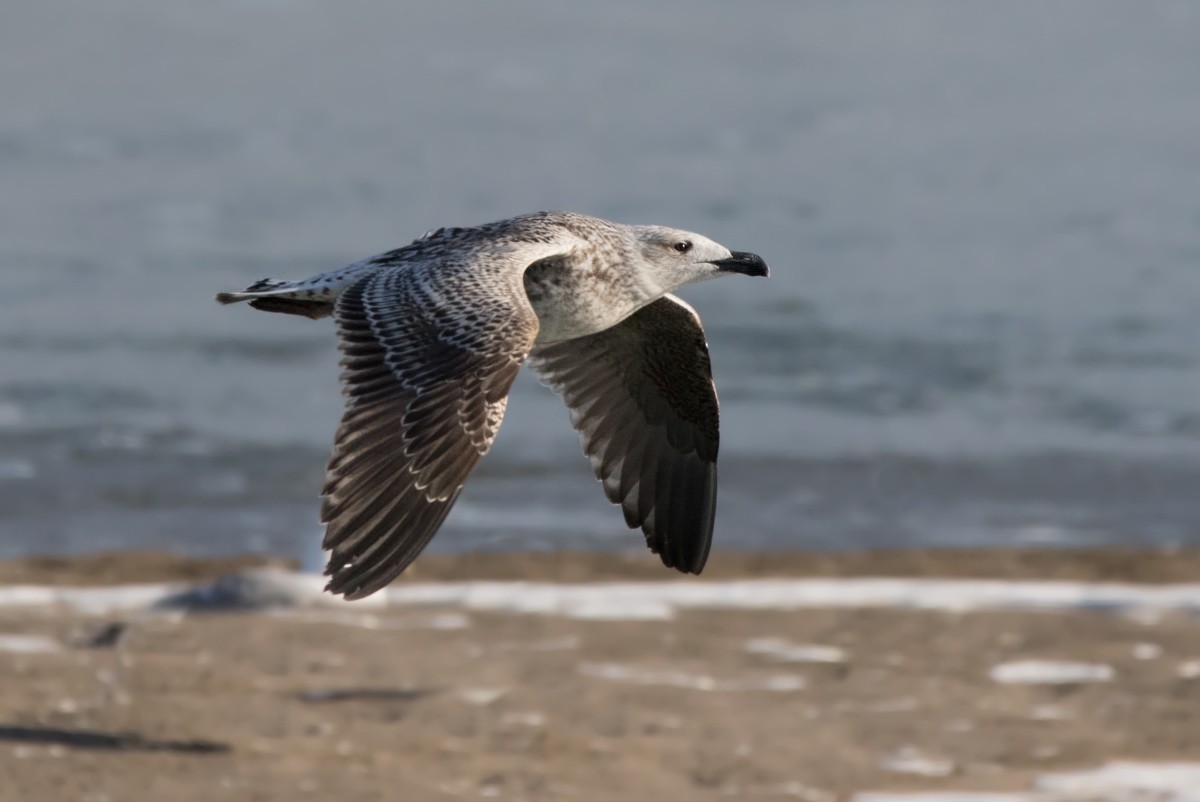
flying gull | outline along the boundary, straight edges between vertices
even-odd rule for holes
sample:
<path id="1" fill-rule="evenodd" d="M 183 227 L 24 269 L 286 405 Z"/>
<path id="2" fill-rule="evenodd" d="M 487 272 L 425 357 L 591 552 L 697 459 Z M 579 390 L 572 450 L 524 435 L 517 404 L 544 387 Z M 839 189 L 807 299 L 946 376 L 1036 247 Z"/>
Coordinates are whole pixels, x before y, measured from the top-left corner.
<path id="1" fill-rule="evenodd" d="M 475 227 L 437 229 L 406 246 L 303 281 L 260 280 L 242 292 L 218 293 L 219 303 L 247 301 L 256 309 L 321 318 L 333 315 L 339 337 L 345 407 L 325 476 L 321 520 L 327 525 L 323 545 L 329 552 L 327 589 L 350 599 L 364 598 L 392 581 L 420 554 L 448 514 L 472 469 L 493 441 L 504 414 L 509 389 L 524 360 L 565 399 L 584 450 L 610 502 L 621 505 L 628 527 L 643 529 L 648 546 L 668 567 L 699 574 L 707 560 L 712 534 L 717 486 L 718 406 L 704 333 L 697 312 L 670 293 L 681 286 L 733 273 L 766 277 L 769 269 L 759 255 L 732 251 L 701 235 L 658 226 L 630 226 L 572 213 L 540 212 Z"/>

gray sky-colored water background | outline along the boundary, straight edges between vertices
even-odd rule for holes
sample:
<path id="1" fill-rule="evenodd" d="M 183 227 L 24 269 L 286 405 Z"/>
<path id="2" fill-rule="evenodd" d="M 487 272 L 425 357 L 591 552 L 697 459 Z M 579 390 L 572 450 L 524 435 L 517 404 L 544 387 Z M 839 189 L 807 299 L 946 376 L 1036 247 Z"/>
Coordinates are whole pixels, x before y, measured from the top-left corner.
<path id="1" fill-rule="evenodd" d="M 441 3 L 224 0 L 209 1 L 8 2 L 0 13 L 0 556 L 153 546 L 197 555 L 261 550 L 297 554 L 318 537 L 317 490 L 340 407 L 332 325 L 212 303 L 212 294 L 267 276 L 299 278 L 401 245 L 432 227 L 477 223 L 547 207 L 687 228 L 767 258 L 771 280 L 729 279 L 683 291 L 706 322 L 724 412 L 717 548 L 825 548 L 925 545 L 1200 544 L 1200 5 L 1190 1 L 774 2 Z M 517 383 L 503 430 L 432 549 L 641 548 L 595 485 L 560 401 L 526 375 Z"/>

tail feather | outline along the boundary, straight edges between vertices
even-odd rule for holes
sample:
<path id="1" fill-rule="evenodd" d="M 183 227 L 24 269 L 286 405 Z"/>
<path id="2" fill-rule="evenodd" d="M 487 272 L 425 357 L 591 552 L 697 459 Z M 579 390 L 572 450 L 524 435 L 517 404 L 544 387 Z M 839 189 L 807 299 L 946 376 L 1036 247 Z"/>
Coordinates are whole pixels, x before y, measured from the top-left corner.
<path id="1" fill-rule="evenodd" d="M 216 299 L 219 303 L 228 304 L 250 300 L 268 294 L 295 292 L 297 283 L 277 279 L 265 278 L 257 281 L 241 292 L 221 292 L 216 294 Z"/>
<path id="2" fill-rule="evenodd" d="M 264 311 L 275 312 L 305 316 L 314 319 L 318 319 L 330 316 L 333 311 L 333 302 L 311 301 L 280 297 L 267 296 L 252 298 L 249 302 L 251 307 Z"/>
<path id="3" fill-rule="evenodd" d="M 315 289 L 310 285 L 306 287 L 304 282 L 293 282 L 275 279 L 261 279 L 240 292 L 221 292 L 216 294 L 215 300 L 222 304 L 229 304 L 248 301 L 252 307 L 266 311 L 294 314 L 316 319 L 332 315 L 334 295 L 330 289 L 324 288 Z"/>
<path id="4" fill-rule="evenodd" d="M 299 281 L 291 281 L 269 278 L 261 279 L 240 292 L 221 292 L 216 295 L 216 301 L 223 304 L 229 304 L 247 301 L 255 308 L 267 311 L 300 315 L 312 318 L 319 318 L 329 316 L 339 295 L 346 289 L 370 274 L 380 269 L 382 264 L 377 256 Z"/>

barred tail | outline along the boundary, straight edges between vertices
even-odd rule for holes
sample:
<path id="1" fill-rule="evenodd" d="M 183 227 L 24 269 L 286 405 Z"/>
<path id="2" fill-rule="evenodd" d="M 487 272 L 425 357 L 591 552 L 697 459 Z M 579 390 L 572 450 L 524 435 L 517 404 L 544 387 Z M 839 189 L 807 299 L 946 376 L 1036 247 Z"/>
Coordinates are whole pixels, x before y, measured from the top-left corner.
<path id="1" fill-rule="evenodd" d="M 229 304 L 248 301 L 252 307 L 265 311 L 299 315 L 315 319 L 326 317 L 332 314 L 335 295 L 329 288 L 314 288 L 309 282 L 292 282 L 275 279 L 262 279 L 240 292 L 220 292 L 215 297 L 216 301 L 223 304 Z"/>
<path id="2" fill-rule="evenodd" d="M 289 281 L 268 278 L 259 280 L 242 291 L 217 293 L 216 299 L 219 303 L 226 304 L 248 301 L 252 307 L 267 311 L 300 315 L 312 318 L 321 318 L 331 315 L 338 296 L 348 288 L 382 267 L 381 257 L 373 257 L 362 261 L 300 281 Z"/>

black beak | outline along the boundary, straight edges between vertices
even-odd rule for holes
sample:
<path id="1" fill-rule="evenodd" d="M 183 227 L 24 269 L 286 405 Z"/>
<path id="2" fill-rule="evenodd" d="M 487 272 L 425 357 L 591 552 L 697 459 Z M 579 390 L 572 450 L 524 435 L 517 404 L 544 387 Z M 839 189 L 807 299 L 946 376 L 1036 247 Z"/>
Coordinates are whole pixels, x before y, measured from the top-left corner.
<path id="1" fill-rule="evenodd" d="M 722 271 L 739 273 L 749 276 L 765 277 L 769 276 L 769 270 L 764 260 L 756 254 L 745 252 L 733 252 L 729 258 L 711 262 Z"/>

